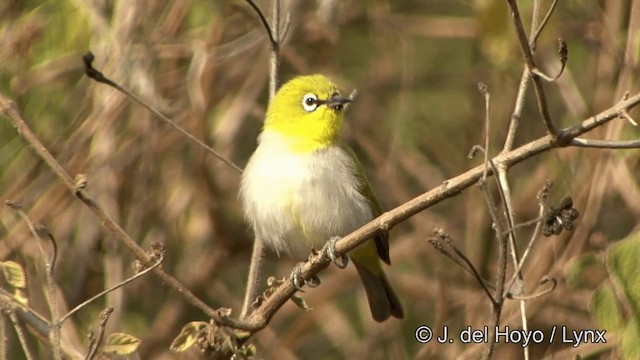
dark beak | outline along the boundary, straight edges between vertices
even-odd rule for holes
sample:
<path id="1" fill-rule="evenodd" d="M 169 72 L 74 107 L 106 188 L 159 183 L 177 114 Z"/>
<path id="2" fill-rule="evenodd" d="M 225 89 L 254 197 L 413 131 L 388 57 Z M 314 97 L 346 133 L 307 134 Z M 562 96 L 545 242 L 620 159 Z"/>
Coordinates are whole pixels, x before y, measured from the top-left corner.
<path id="1" fill-rule="evenodd" d="M 340 111 L 342 110 L 345 104 L 352 102 L 352 100 L 348 98 L 337 96 L 331 98 L 326 101 L 327 106 L 335 110 Z"/>

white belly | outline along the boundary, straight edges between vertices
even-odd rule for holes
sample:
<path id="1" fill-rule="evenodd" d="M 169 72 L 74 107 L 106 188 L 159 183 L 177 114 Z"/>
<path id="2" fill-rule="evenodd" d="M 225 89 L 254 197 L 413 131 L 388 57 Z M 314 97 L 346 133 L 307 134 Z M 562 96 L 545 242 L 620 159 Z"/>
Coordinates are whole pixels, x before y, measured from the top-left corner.
<path id="1" fill-rule="evenodd" d="M 334 236 L 343 236 L 363 225 L 373 218 L 369 201 L 359 192 L 363 185 L 354 174 L 357 170 L 352 158 L 340 146 L 332 146 L 318 151 L 312 154 L 292 154 L 285 148 L 280 135 L 264 132 L 261 137 L 261 143 L 251 158 L 242 177 L 241 194 L 245 215 L 250 222 L 257 236 L 278 253 L 284 252 L 300 260 L 304 259 L 310 252 L 311 248 L 320 249 L 328 239 Z"/>

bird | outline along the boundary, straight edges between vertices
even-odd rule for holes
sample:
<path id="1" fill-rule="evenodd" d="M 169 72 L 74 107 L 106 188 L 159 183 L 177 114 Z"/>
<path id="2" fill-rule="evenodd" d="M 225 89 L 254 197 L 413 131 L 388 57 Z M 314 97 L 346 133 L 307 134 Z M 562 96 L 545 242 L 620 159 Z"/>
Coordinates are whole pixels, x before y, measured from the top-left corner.
<path id="1" fill-rule="evenodd" d="M 240 196 L 245 217 L 257 237 L 279 255 L 283 254 L 300 261 L 305 259 L 312 249 L 319 249 L 366 224 L 383 213 L 356 154 L 341 139 L 345 105 L 351 102 L 350 98 L 341 96 L 337 86 L 323 74 L 296 76 L 281 86 L 268 106 L 263 127 L 258 139 L 258 146 L 250 158 L 241 177 Z M 373 319 L 379 323 L 391 317 L 402 319 L 404 315 L 402 305 L 383 271 L 381 261 L 390 265 L 388 232 L 382 232 L 348 253 L 363 284 Z"/>

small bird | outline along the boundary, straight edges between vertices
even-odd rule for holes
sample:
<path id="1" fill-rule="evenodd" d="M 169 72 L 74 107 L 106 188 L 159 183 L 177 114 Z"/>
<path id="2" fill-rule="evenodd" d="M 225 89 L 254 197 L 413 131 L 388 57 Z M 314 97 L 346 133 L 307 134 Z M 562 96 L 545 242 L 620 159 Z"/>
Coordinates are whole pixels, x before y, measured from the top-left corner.
<path id="1" fill-rule="evenodd" d="M 305 260 L 311 249 L 320 249 L 331 239 L 348 234 L 381 214 L 381 209 L 371 189 L 362 167 L 353 151 L 341 141 L 344 106 L 352 100 L 341 96 L 336 86 L 322 74 L 296 77 L 282 86 L 269 105 L 257 148 L 249 160 L 241 179 L 240 194 L 246 219 L 251 225 L 256 235 L 279 254 L 284 253 L 298 260 Z M 353 262 L 364 285 L 373 319 L 380 322 L 390 317 L 403 318 L 403 309 L 384 273 L 379 259 L 390 265 L 388 238 L 385 232 L 347 254 Z"/>

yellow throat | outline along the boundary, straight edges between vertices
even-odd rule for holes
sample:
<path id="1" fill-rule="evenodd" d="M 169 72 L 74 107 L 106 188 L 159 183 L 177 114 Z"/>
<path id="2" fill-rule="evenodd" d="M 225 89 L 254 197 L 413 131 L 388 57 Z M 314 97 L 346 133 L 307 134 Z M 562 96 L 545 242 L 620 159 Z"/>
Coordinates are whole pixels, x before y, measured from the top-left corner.
<path id="1" fill-rule="evenodd" d="M 343 122 L 343 106 L 351 100 L 340 96 L 336 86 L 323 75 L 310 75 L 297 77 L 283 85 L 269 105 L 263 130 L 276 132 L 282 135 L 291 151 L 298 153 L 309 153 L 326 147 L 338 142 Z"/>

